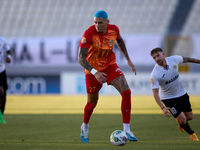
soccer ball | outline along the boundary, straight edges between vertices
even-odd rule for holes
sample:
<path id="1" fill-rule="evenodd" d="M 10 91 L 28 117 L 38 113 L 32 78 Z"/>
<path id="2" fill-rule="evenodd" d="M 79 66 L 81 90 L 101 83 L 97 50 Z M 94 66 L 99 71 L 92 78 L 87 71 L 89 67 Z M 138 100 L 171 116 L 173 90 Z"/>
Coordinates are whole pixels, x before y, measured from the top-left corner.
<path id="1" fill-rule="evenodd" d="M 110 136 L 110 142 L 115 146 L 121 146 L 125 145 L 127 141 L 127 137 L 125 133 L 126 132 L 124 132 L 120 130 L 116 130 L 112 132 Z"/>

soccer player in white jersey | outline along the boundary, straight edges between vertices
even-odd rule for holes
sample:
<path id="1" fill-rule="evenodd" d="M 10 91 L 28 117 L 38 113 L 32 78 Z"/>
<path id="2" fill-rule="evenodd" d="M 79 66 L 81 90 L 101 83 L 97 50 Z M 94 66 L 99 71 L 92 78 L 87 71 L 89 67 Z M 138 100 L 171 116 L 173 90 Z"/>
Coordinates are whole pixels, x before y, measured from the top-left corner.
<path id="1" fill-rule="evenodd" d="M 7 82 L 5 67 L 5 63 L 3 62 L 10 63 L 11 61 L 11 54 L 10 47 L 6 41 L 5 38 L 1 37 L 0 38 L 0 123 L 5 124 L 6 122 L 3 117 L 4 112 L 5 108 L 6 100 L 6 90 L 8 89 Z M 8 54 L 7 55 L 5 59 L 4 54 Z"/>
<path id="2" fill-rule="evenodd" d="M 189 96 L 186 92 L 182 84 L 179 76 L 178 67 L 179 64 L 188 62 L 200 64 L 200 60 L 188 57 L 184 57 L 176 55 L 168 57 L 165 58 L 165 54 L 162 50 L 161 48 L 154 48 L 151 52 L 150 54 L 153 58 L 156 63 L 157 63 L 152 71 L 151 76 L 151 85 L 153 93 L 154 98 L 157 103 L 162 110 L 165 116 L 168 117 L 173 116 L 177 122 L 179 126 L 179 128 L 182 132 L 186 131 L 188 133 L 191 140 L 197 141 L 199 140 L 195 133 L 190 127 L 188 121 L 193 119 L 193 115 L 191 105 L 189 100 Z M 160 89 L 160 96 L 159 93 L 159 87 Z"/>

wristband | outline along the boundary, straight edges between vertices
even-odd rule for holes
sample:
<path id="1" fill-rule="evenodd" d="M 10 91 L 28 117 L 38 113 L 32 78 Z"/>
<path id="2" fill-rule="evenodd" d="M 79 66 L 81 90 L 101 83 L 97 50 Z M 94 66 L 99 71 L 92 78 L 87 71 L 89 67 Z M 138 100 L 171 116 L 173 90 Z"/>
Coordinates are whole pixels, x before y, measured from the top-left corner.
<path id="1" fill-rule="evenodd" d="M 164 105 L 161 109 L 163 110 L 165 108 Z"/>
<path id="2" fill-rule="evenodd" d="M 94 75 L 98 72 L 98 71 L 93 68 L 90 72 Z"/>
<path id="3" fill-rule="evenodd" d="M 11 55 L 7 55 L 7 57 L 11 59 Z"/>

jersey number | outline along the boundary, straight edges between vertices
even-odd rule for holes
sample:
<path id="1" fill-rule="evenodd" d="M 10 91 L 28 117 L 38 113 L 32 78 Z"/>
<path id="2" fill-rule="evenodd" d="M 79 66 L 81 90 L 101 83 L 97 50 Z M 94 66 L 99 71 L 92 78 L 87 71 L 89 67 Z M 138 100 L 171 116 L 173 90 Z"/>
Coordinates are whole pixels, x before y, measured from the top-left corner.
<path id="1" fill-rule="evenodd" d="M 91 92 L 95 92 L 96 87 L 89 87 L 89 91 Z"/>

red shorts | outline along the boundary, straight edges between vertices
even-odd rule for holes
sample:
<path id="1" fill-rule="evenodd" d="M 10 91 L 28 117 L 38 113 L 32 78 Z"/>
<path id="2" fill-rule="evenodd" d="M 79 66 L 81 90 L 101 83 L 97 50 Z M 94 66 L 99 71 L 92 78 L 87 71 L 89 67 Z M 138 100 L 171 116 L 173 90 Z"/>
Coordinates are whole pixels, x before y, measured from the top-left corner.
<path id="1" fill-rule="evenodd" d="M 86 87 L 88 95 L 89 94 L 93 94 L 99 92 L 100 88 L 101 90 L 102 85 L 95 77 L 94 75 L 90 74 L 85 74 Z M 107 77 L 107 81 L 106 81 L 108 85 L 109 85 L 112 80 L 120 76 L 124 76 L 124 75 L 120 69 L 117 64 L 116 64 L 109 66 L 109 67 L 102 71 L 103 72 L 107 74 L 106 79 Z"/>

